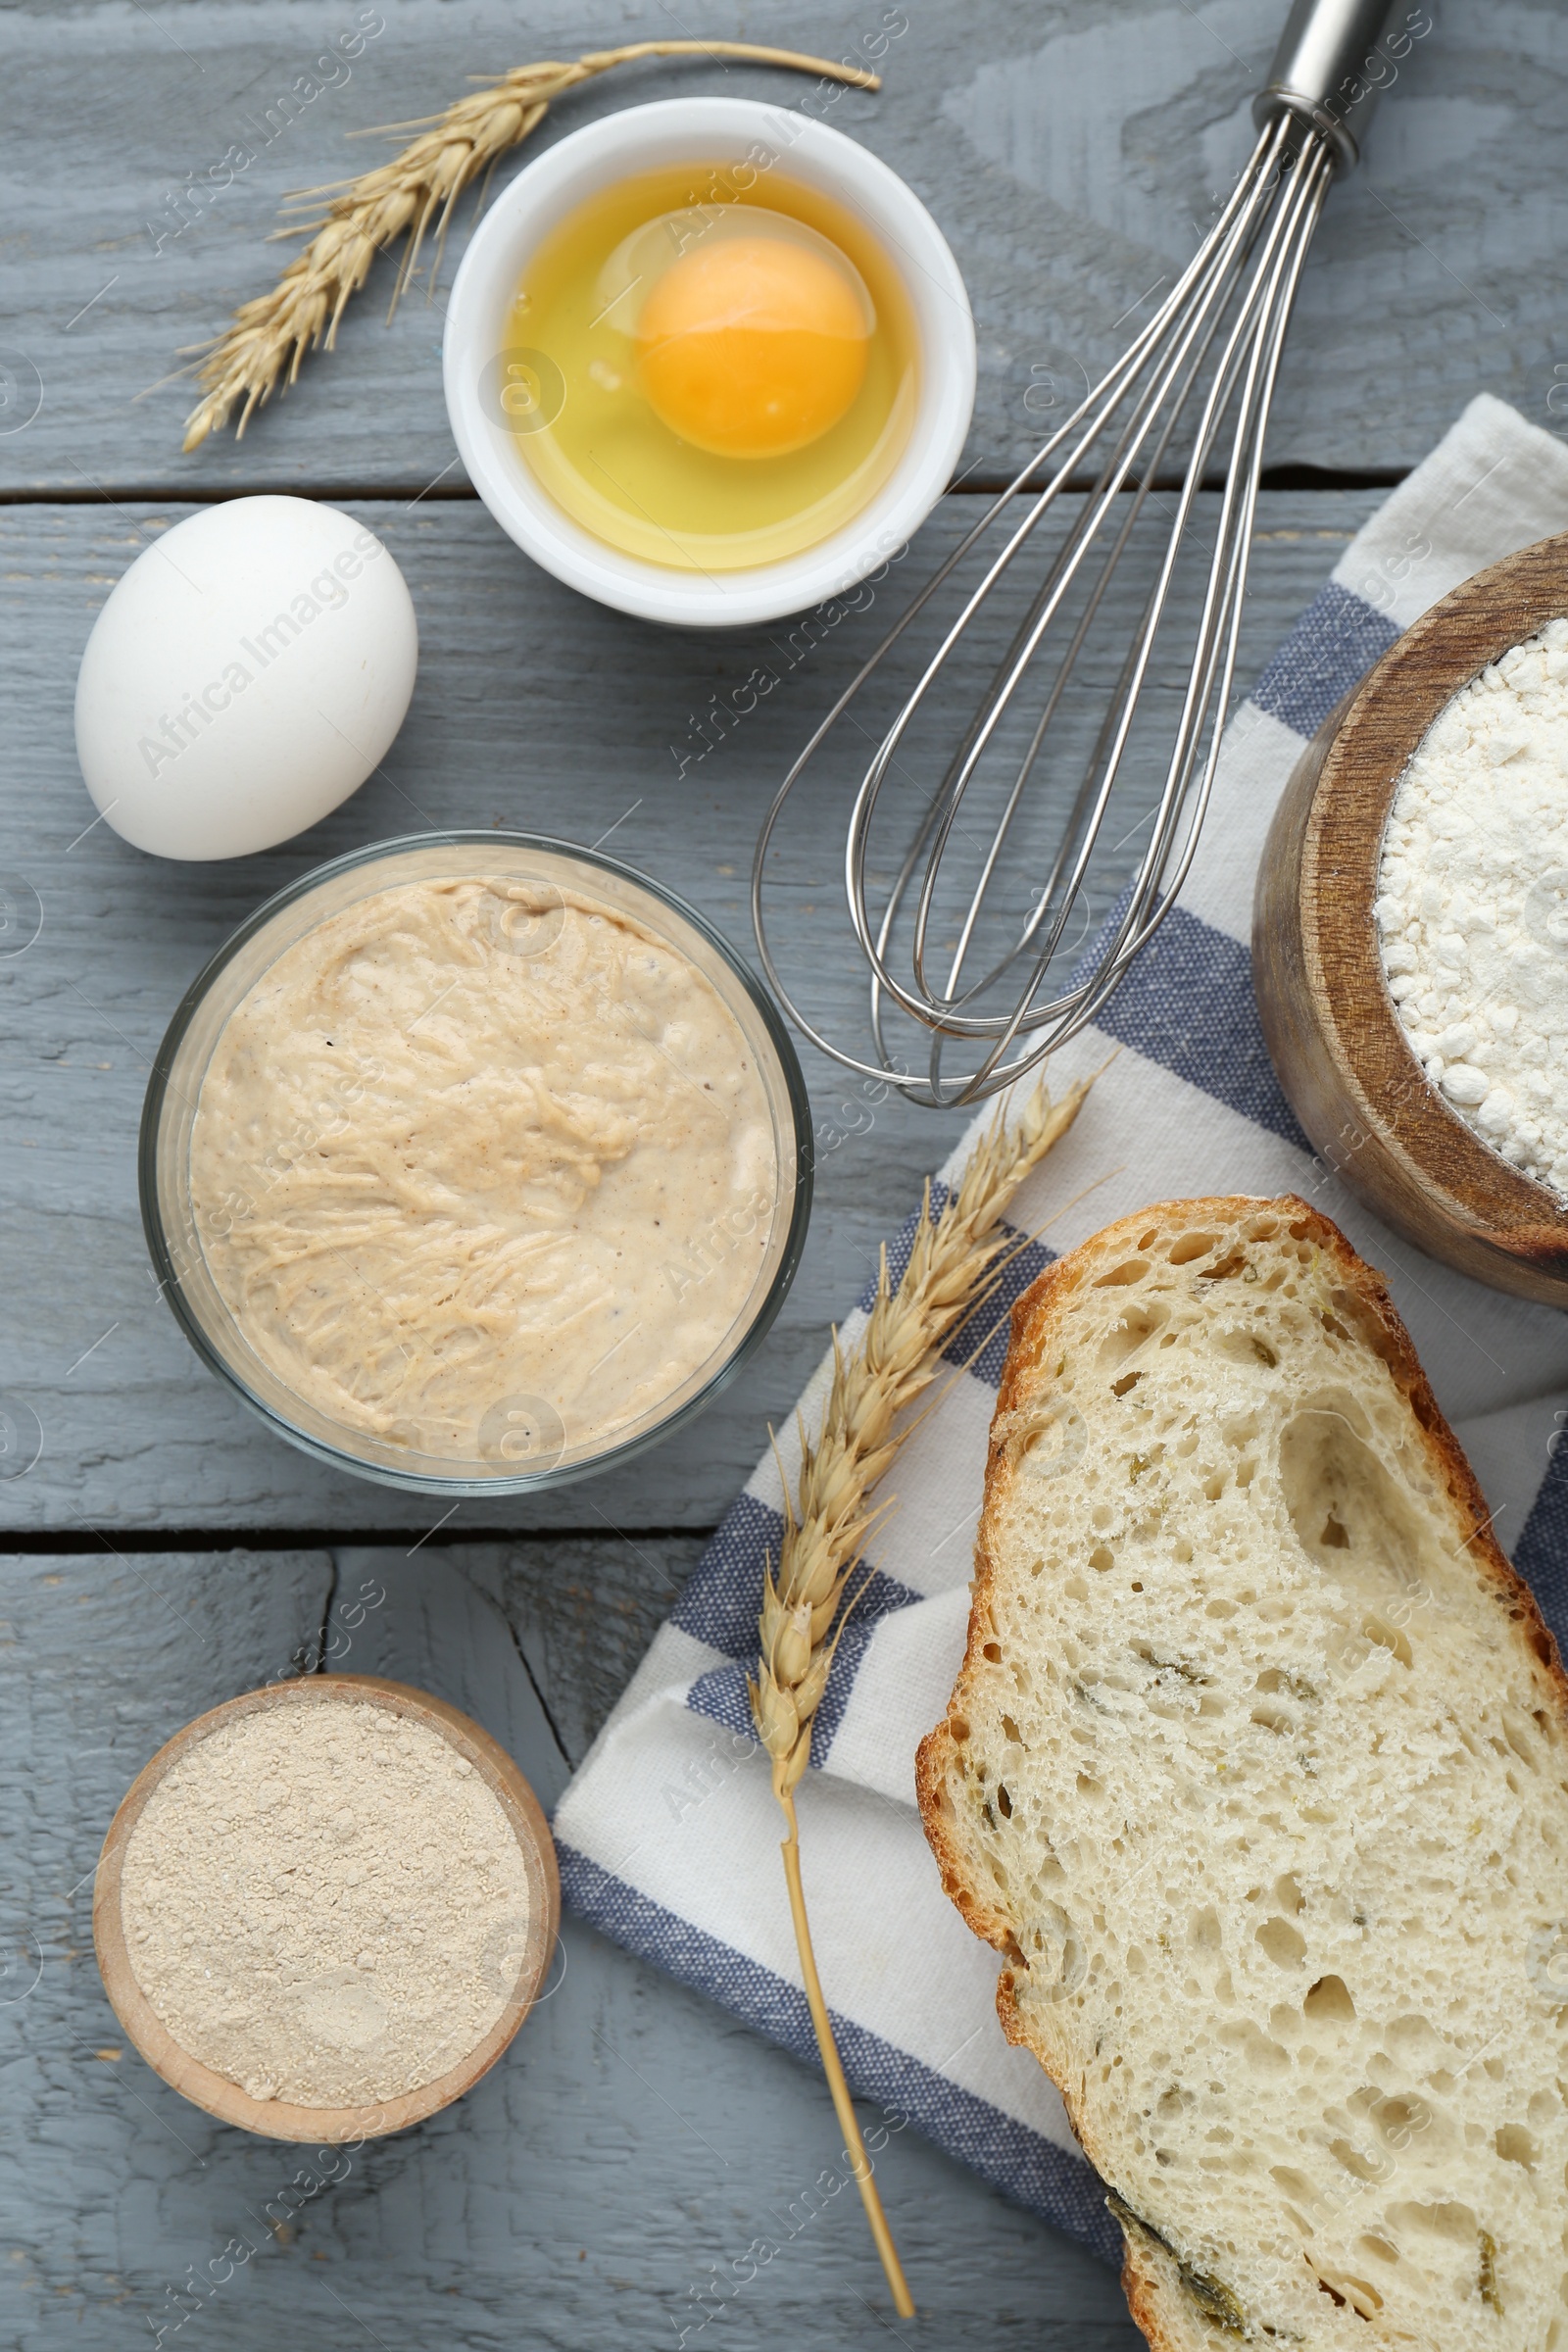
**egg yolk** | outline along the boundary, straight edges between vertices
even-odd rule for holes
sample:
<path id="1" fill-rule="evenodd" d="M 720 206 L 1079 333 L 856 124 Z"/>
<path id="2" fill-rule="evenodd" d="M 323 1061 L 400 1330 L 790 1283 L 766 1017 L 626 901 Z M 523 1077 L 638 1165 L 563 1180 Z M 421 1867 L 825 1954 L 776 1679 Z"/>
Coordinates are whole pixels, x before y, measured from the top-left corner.
<path id="1" fill-rule="evenodd" d="M 686 253 L 659 279 L 644 303 L 638 324 L 639 374 L 645 396 L 661 420 L 685 441 L 712 454 L 743 459 L 779 458 L 814 442 L 846 415 L 861 387 L 868 364 L 869 326 L 857 287 L 823 256 L 780 237 L 731 236 Z"/>

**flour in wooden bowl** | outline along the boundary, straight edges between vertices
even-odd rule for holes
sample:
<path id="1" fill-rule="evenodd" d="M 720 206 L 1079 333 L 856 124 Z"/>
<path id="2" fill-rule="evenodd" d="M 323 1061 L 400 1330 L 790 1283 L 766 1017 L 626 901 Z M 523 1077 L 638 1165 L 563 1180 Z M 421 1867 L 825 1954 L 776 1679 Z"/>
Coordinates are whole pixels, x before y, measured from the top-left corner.
<path id="1" fill-rule="evenodd" d="M 132 1973 L 151 2006 L 179 2047 L 255 2097 L 324 2107 L 359 2107 L 403 2096 L 459 2065 L 497 2024 L 516 1984 L 529 1927 L 529 1888 L 523 1857 L 502 1803 L 465 1757 L 432 1729 L 371 1702 L 283 1702 L 229 1722 L 187 1750 L 155 1788 L 126 1842 L 121 1886 L 122 1922 Z"/>
<path id="2" fill-rule="evenodd" d="M 1383 847 L 1376 908 L 1385 976 L 1412 1050 L 1432 1083 L 1483 1140 L 1528 1177 L 1568 1199 L 1568 619 L 1556 617 L 1536 636 L 1510 649 L 1450 700 L 1419 746 L 1397 787 Z"/>

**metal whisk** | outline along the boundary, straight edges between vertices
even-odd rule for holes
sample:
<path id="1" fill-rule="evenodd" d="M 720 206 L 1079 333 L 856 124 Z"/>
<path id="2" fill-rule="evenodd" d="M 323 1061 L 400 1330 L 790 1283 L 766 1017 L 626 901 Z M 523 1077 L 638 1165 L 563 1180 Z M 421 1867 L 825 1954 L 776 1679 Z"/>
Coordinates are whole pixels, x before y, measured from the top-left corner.
<path id="1" fill-rule="evenodd" d="M 974 1102 L 1009 1084 L 1094 1018 L 1173 905 L 1192 860 L 1211 790 L 1234 677 L 1266 421 L 1298 278 L 1331 179 L 1354 166 L 1368 114 L 1408 34 L 1380 49 L 1391 0 L 1296 0 L 1264 89 L 1253 103 L 1258 137 L 1250 161 L 1195 257 L 1128 349 L 947 558 L 834 706 L 780 787 L 757 847 L 752 899 L 760 952 L 772 986 L 801 1030 L 842 1064 L 934 1105 Z M 835 1044 L 796 1004 L 768 940 L 763 898 L 781 880 L 781 817 L 803 781 L 868 741 L 877 745 L 856 787 L 844 865 L 849 910 L 870 969 L 871 1060 Z M 965 701 L 961 670 L 974 657 L 973 626 L 994 604 L 1018 604 L 1016 568 L 1076 496 L 1077 505 L 955 746 L 943 711 Z M 946 588 L 958 604 L 890 724 L 876 719 L 869 682 L 894 676 L 889 657 L 919 642 L 906 634 Z M 1113 584 L 1123 554 L 1164 518 L 1163 546 L 1128 635 Z M 1205 485 L 1217 452 L 1225 459 L 1202 587 L 1182 595 Z M 1095 858 L 1113 807 L 1130 817 L 1141 778 L 1158 778 L 1130 833 Z M 1107 635 L 1125 650 L 1107 696 L 1090 678 Z M 1086 760 L 1059 746 L 1103 709 Z M 1127 873 L 1115 857 L 1147 828 L 1148 840 Z M 1168 666 L 1171 630 L 1190 648 L 1185 665 Z M 1081 952 L 1096 911 L 1102 925 L 1093 950 Z M 1055 839 L 1037 842 L 1041 803 Z"/>

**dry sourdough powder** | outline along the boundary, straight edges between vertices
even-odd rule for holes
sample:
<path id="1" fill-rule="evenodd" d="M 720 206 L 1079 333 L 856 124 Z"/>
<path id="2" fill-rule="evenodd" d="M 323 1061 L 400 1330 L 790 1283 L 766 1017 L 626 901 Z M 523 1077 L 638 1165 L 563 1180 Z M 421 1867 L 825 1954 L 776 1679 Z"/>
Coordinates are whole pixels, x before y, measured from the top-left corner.
<path id="1" fill-rule="evenodd" d="M 161 2021 L 182 2048 L 256 2097 L 325 2106 L 361 2106 L 406 2094 L 455 2066 L 495 2025 L 514 1984 L 526 1942 L 530 1898 L 524 1862 L 499 1798 L 438 1733 L 375 1703 L 293 1699 L 235 1719 L 193 1746 L 161 1781 L 128 1838 L 122 1867 L 121 1913 L 132 1973 Z"/>
<path id="2" fill-rule="evenodd" d="M 1487 1143 L 1531 1178 L 1568 1198 L 1568 619 L 1554 619 L 1538 635 L 1511 649 L 1451 700 L 1426 735 L 1397 786 L 1385 838 L 1375 909 L 1387 981 L 1410 1042 L 1431 1080 Z"/>

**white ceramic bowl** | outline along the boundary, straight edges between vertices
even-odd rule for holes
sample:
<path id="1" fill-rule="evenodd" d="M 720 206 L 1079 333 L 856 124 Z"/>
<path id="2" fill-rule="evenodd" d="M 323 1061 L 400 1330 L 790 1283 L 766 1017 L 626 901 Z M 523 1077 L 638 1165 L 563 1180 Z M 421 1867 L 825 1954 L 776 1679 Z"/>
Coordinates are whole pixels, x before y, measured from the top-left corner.
<path id="1" fill-rule="evenodd" d="M 507 533 L 549 572 L 603 604 L 660 622 L 692 626 L 740 626 L 771 619 L 819 604 L 884 564 L 917 528 L 946 488 L 967 433 L 976 384 L 975 338 L 967 294 L 948 243 L 920 200 L 887 166 L 843 134 L 786 108 L 727 97 L 664 101 L 610 115 L 569 135 L 520 172 L 478 224 L 459 271 L 448 310 L 444 346 L 445 394 L 456 442 L 478 494 Z M 776 157 L 779 170 L 857 212 L 885 249 L 908 295 L 918 339 L 916 412 L 906 450 L 888 480 L 852 520 L 814 547 L 784 560 L 711 576 L 653 564 L 607 545 L 568 516 L 530 473 L 512 428 L 484 399 L 485 376 L 506 345 L 508 316 L 528 257 L 559 221 L 599 189 L 640 172 L 682 162 L 757 167 L 758 148 Z"/>

